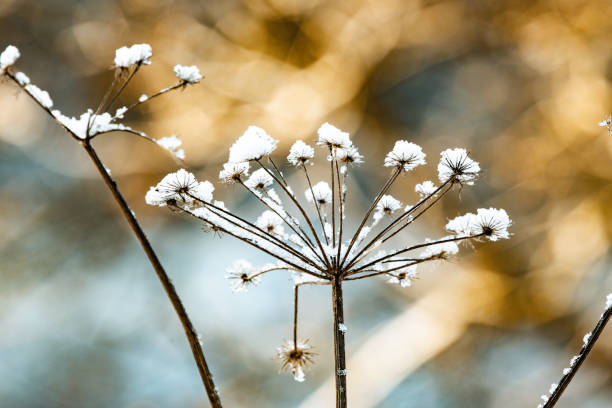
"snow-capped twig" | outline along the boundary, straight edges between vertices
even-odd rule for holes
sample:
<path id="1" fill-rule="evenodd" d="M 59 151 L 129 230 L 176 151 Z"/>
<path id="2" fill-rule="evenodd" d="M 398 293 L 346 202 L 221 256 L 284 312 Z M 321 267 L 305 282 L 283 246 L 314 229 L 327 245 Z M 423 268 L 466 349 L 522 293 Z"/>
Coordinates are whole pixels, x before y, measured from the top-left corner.
<path id="1" fill-rule="evenodd" d="M 571 359 L 569 367 L 563 369 L 563 374 L 558 383 L 551 386 L 550 395 L 543 395 L 544 404 L 540 404 L 538 408 L 550 408 L 554 407 L 565 390 L 568 386 L 594 346 L 607 324 L 612 314 L 612 293 L 607 295 L 605 309 L 592 331 L 586 334 L 583 339 L 583 344 L 578 354 Z"/>

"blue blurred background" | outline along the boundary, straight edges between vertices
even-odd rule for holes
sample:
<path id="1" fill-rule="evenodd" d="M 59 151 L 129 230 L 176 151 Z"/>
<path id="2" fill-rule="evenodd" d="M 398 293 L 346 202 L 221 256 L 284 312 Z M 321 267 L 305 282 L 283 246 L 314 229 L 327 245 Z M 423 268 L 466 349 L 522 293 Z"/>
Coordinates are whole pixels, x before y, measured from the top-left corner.
<path id="1" fill-rule="evenodd" d="M 452 262 L 423 267 L 414 287 L 403 289 L 375 279 L 345 285 L 350 403 L 352 407 L 485 407 L 534 406 L 555 381 L 601 313 L 606 294 L 612 291 L 610 242 L 612 238 L 612 137 L 596 125 L 612 108 L 612 8 L 607 0 L 577 1 L 247 0 L 242 1 L 136 0 L 82 1 L 54 0 L 0 0 L 0 48 L 13 43 L 23 54 L 16 67 L 49 92 L 60 110 L 71 117 L 97 105 L 113 78 L 111 67 L 116 47 L 144 42 L 153 45 L 153 64 L 142 70 L 118 102 L 125 105 L 174 82 L 173 64 L 197 65 L 206 77 L 201 84 L 154 101 L 128 116 L 126 123 L 157 138 L 176 133 L 184 141 L 188 168 L 200 178 L 214 181 L 232 142 L 251 124 L 261 126 L 281 142 L 277 151 L 279 163 L 295 139 L 313 142 L 318 126 L 326 120 L 349 132 L 367 161 L 350 172 L 348 228 L 354 227 L 389 173 L 380 164 L 398 138 L 422 144 L 429 163 L 396 184 L 392 193 L 406 204 L 415 200 L 414 184 L 434 178 L 440 150 L 465 146 L 484 170 L 476 185 L 446 198 L 404 237 L 408 242 L 443 236 L 445 220 L 479 207 L 504 207 L 514 220 L 512 240 L 464 248 Z M 183 331 L 150 265 L 83 150 L 11 83 L 0 82 L 0 402 L 1 408 L 74 407 L 206 407 L 207 403 Z M 291 336 L 292 294 L 290 275 L 271 274 L 249 292 L 233 294 L 222 275 L 237 255 L 259 265 L 270 259 L 232 239 L 203 233 L 199 224 L 143 203 L 146 189 L 178 166 L 161 150 L 129 135 L 115 134 L 99 138 L 96 145 L 151 239 L 199 331 L 222 398 L 228 407 L 332 407 L 332 338 L 329 287 L 314 287 L 303 290 L 300 333 L 309 339 L 318 354 L 304 384 L 279 371 L 274 349 Z M 557 407 L 612 407 L 612 331 L 608 328 Z M 215 195 L 238 212 L 253 219 L 263 210 L 236 187 L 218 184 Z M 326 178 L 323 152 L 319 149 L 313 178 Z M 298 192 L 305 187 L 298 173 L 290 177 Z"/>

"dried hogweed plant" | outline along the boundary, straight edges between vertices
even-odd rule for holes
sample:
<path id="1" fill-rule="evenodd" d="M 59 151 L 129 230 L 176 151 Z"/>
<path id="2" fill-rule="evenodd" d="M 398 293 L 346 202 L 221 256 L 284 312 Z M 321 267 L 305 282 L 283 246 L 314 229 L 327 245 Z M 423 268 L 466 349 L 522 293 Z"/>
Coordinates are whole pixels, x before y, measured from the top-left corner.
<path id="1" fill-rule="evenodd" d="M 303 175 L 306 188 L 303 198 L 289 184 L 279 165 L 272 157 L 278 142 L 260 128 L 252 126 L 229 148 L 229 159 L 218 175 L 222 182 L 241 186 L 264 210 L 256 220 L 249 220 L 228 209 L 224 202 L 213 199 L 214 185 L 208 181 L 198 181 L 194 175 L 182 169 L 166 176 L 145 195 L 148 204 L 169 208 L 203 222 L 209 230 L 221 232 L 240 240 L 275 258 L 276 262 L 257 267 L 244 260 L 237 260 L 228 267 L 226 276 L 234 291 L 243 291 L 258 284 L 264 274 L 281 270 L 292 272 L 294 282 L 293 338 L 277 349 L 282 368 L 292 374 L 297 381 L 304 381 L 304 370 L 313 360 L 314 354 L 309 343 L 298 338 L 298 289 L 304 285 L 331 285 L 337 407 L 346 407 L 347 401 L 345 335 L 347 331 L 344 318 L 343 283 L 372 277 L 381 277 L 405 287 L 410 286 L 417 273 L 417 265 L 450 257 L 458 253 L 458 243 L 469 241 L 493 241 L 509 238 L 510 219 L 503 209 L 480 209 L 449 221 L 446 227 L 450 234 L 437 239 L 389 249 L 390 240 L 405 230 L 453 189 L 473 184 L 480 170 L 479 164 L 470 158 L 465 148 L 443 150 L 438 167 L 439 186 L 428 180 L 415 186 L 420 198 L 414 205 L 403 206 L 399 200 L 388 194 L 390 189 L 403 175 L 424 164 L 426 156 L 419 145 L 403 140 L 397 141 L 384 160 L 384 165 L 392 172 L 355 228 L 350 234 L 345 223 L 346 206 L 350 201 L 346 184 L 351 166 L 362 162 L 363 158 L 347 133 L 325 122 L 319 129 L 317 144 L 324 150 L 329 168 L 329 181 L 313 182 L 308 169 L 314 160 L 315 148 L 299 140 L 291 148 L 287 158 L 288 163 Z"/>
<path id="2" fill-rule="evenodd" d="M 49 94 L 32 83 L 26 74 L 14 71 L 14 65 L 20 57 L 20 52 L 17 47 L 10 45 L 0 54 L 0 78 L 7 78 L 19 87 L 69 134 L 77 142 L 83 147 L 118 204 L 127 222 L 143 248 L 180 320 L 191 348 L 197 367 L 212 407 L 221 407 L 220 399 L 202 349 L 202 343 L 168 275 L 138 221 L 122 194 L 110 171 L 104 164 L 92 143 L 96 139 L 110 133 L 119 131 L 134 135 L 167 149 L 179 160 L 184 159 L 184 152 L 181 148 L 181 141 L 174 135 L 158 139 L 153 138 L 120 122 L 126 113 L 158 96 L 198 83 L 203 78 L 197 67 L 177 65 L 173 68 L 178 82 L 155 93 L 150 96 L 142 95 L 139 100 L 129 105 L 118 108 L 114 114 L 108 113 L 126 87 L 142 67 L 151 63 L 152 49 L 148 44 L 136 44 L 129 47 L 122 47 L 116 50 L 113 67 L 115 74 L 113 82 L 95 110 L 89 109 L 78 118 L 65 116 L 60 110 L 54 109 L 54 103 Z"/>

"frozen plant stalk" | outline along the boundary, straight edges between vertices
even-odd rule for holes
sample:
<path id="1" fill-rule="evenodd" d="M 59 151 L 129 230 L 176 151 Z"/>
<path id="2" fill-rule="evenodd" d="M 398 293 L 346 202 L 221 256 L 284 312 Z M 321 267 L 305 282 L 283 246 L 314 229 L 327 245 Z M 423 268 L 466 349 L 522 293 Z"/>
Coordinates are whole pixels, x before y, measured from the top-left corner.
<path id="1" fill-rule="evenodd" d="M 174 135 L 158 139 L 153 138 L 140 131 L 135 130 L 119 122 L 127 112 L 156 97 L 177 89 L 181 89 L 200 81 L 202 76 L 196 66 L 185 67 L 177 64 L 174 71 L 179 83 L 163 89 L 130 105 L 117 108 L 114 114 L 110 113 L 110 109 L 126 87 L 142 66 L 151 64 L 152 50 L 148 44 L 136 44 L 129 47 L 122 47 L 116 50 L 114 62 L 115 78 L 95 111 L 89 109 L 77 118 L 65 116 L 59 109 L 53 109 L 54 103 L 48 92 L 31 83 L 30 78 L 22 72 L 14 72 L 12 68 L 20 56 L 19 50 L 10 44 L 0 55 L 0 75 L 8 78 L 23 90 L 67 132 L 76 141 L 84 148 L 119 206 L 126 220 L 139 241 L 165 290 L 182 324 L 210 402 L 212 407 L 221 407 L 221 403 L 210 371 L 207 364 L 198 335 L 170 279 L 149 242 L 134 213 L 130 208 L 111 175 L 110 170 L 105 166 L 92 143 L 94 138 L 119 131 L 134 135 L 165 148 L 178 159 L 184 159 L 184 152 L 181 148 L 181 141 Z"/>
<path id="2" fill-rule="evenodd" d="M 314 355 L 308 342 L 298 339 L 298 290 L 303 285 L 330 285 L 333 307 L 336 392 L 336 407 L 346 407 L 347 372 L 345 350 L 345 325 L 342 293 L 343 283 L 378 276 L 405 287 L 410 285 L 417 273 L 417 265 L 447 258 L 456 254 L 462 241 L 495 241 L 509 238 L 508 228 L 512 222 L 503 209 L 482 208 L 449 221 L 446 227 L 448 235 L 397 248 L 388 248 L 390 239 L 401 233 L 456 186 L 472 185 L 480 172 L 479 164 L 470 158 L 466 149 L 458 148 L 443 151 L 438 165 L 438 187 L 431 181 L 420 182 L 415 189 L 420 197 L 415 204 L 405 206 L 388 192 L 400 176 L 425 163 L 425 155 L 420 146 L 404 140 L 398 141 L 384 159 L 384 166 L 391 170 L 389 178 L 382 186 L 355 230 L 348 235 L 345 226 L 345 208 L 349 199 L 346 182 L 351 166 L 362 162 L 363 158 L 347 133 L 326 122 L 319 128 L 317 144 L 324 150 L 329 168 L 329 180 L 313 182 L 308 170 L 314 159 L 315 149 L 303 141 L 297 141 L 289 151 L 286 162 L 304 175 L 304 201 L 292 188 L 272 156 L 278 142 L 260 127 L 250 126 L 229 149 L 229 159 L 218 175 L 222 182 L 237 185 L 245 189 L 262 208 L 263 212 L 256 220 L 249 220 L 228 209 L 224 202 L 213 199 L 213 184 L 207 181 L 201 182 L 184 170 L 169 174 L 146 194 L 147 204 L 170 208 L 202 222 L 211 230 L 219 231 L 251 245 L 274 258 L 275 262 L 259 267 L 238 259 L 227 269 L 227 276 L 234 291 L 244 291 L 258 283 L 264 274 L 281 270 L 290 271 L 294 279 L 294 304 L 292 340 L 287 341 L 277 350 L 284 370 L 289 371 L 298 382 L 305 380 L 304 370 L 313 360 Z"/>

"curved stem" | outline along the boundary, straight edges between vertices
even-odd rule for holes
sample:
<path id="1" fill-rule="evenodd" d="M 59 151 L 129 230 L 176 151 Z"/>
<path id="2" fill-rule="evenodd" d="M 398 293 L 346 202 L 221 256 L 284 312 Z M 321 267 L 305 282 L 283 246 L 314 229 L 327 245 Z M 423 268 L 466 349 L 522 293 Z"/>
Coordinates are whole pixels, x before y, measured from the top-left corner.
<path id="1" fill-rule="evenodd" d="M 590 352 L 607 324 L 612 314 L 612 305 L 604 311 L 588 339 L 583 345 L 575 360 L 570 366 L 568 371 L 564 373 L 552 394 L 542 408 L 551 408 L 555 406 L 559 399 Z"/>
<path id="2" fill-rule="evenodd" d="M 346 408 L 347 404 L 347 395 L 346 382 L 347 372 L 346 367 L 345 336 L 345 330 L 339 326 L 344 324 L 342 285 L 342 281 L 336 277 L 331 280 L 334 324 L 334 344 L 336 399 L 336 408 Z"/>
<path id="3" fill-rule="evenodd" d="M 82 144 L 113 196 L 120 208 L 130 227 L 136 236 L 155 271 L 165 291 L 177 314 L 182 325 L 191 348 L 199 372 L 208 396 L 211 406 L 215 408 L 221 408 L 222 406 L 213 379 L 212 375 L 208 366 L 196 331 L 178 295 L 174 286 L 158 258 L 149 241 L 125 199 L 119 190 L 116 183 L 107 172 L 105 167 L 94 148 L 85 140 Z"/>

